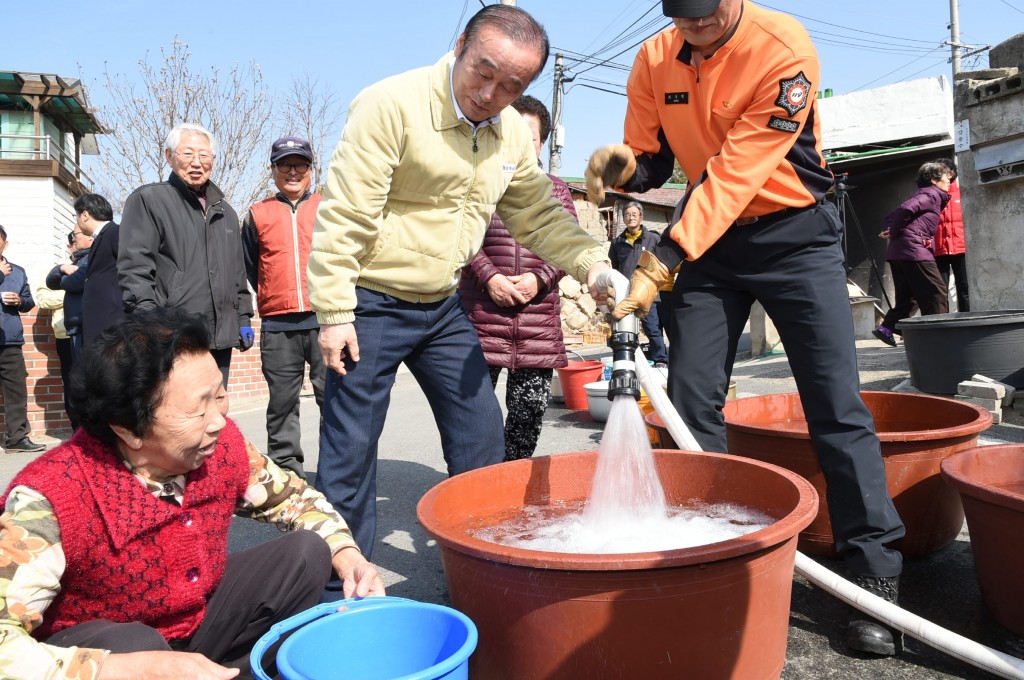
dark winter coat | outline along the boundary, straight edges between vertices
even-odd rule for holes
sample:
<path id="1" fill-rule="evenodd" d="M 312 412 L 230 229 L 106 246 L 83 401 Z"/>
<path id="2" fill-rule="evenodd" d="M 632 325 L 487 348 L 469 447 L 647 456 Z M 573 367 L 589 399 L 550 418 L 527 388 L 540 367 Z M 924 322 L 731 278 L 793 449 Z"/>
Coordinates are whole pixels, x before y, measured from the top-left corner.
<path id="1" fill-rule="evenodd" d="M 641 224 L 641 235 L 631 244 L 627 239 L 625 230 L 615 239 L 611 243 L 609 247 L 609 256 L 612 267 L 624 275 L 627 279 L 631 277 L 637 266 L 640 257 L 643 251 L 653 251 L 662 237 L 659 232 L 648 229 Z M 660 300 L 660 294 L 655 300 Z"/>
<path id="2" fill-rule="evenodd" d="M 886 254 L 886 261 L 934 261 L 934 240 L 941 212 L 950 199 L 949 194 L 933 185 L 918 189 L 913 196 L 887 215 L 883 223 L 883 228 L 889 231 L 889 243 Z"/>
<path id="3" fill-rule="evenodd" d="M 0 292 L 15 292 L 19 294 L 20 304 L 16 306 L 0 305 L 0 346 L 19 346 L 24 345 L 24 329 L 20 314 L 29 312 L 35 305 L 29 286 L 25 269 L 7 260 L 12 270 L 10 274 L 5 276 L 0 271 Z M 0 260 L 6 259 L 0 256 Z"/>
<path id="4" fill-rule="evenodd" d="M 82 320 L 83 346 L 87 346 L 104 331 L 116 323 L 123 317 L 124 311 L 123 297 L 117 274 L 117 258 L 119 243 L 119 225 L 115 222 L 108 222 L 94 239 L 90 255 L 83 295 L 83 316 Z"/>
<path id="5" fill-rule="evenodd" d="M 90 258 L 90 247 L 77 251 L 72 255 L 71 264 L 78 267 L 77 271 L 69 275 L 63 273 L 60 268 L 62 265 L 55 266 L 48 274 L 45 280 L 47 287 L 52 290 L 61 290 L 65 292 L 63 307 L 65 329 L 69 335 L 75 335 L 81 332 L 83 313 L 83 293 L 87 269 Z"/>
<path id="6" fill-rule="evenodd" d="M 205 189 L 206 208 L 178 176 L 172 173 L 168 181 L 146 185 L 134 191 L 128 198 L 124 208 L 118 255 L 118 275 L 123 294 L 126 313 L 162 306 L 176 308 L 199 315 L 204 319 L 211 335 L 213 349 L 225 349 L 238 346 L 240 326 L 248 326 L 253 312 L 244 266 L 239 219 L 214 182 L 207 182 Z"/>
<path id="7" fill-rule="evenodd" d="M 561 325 L 558 283 L 565 273 L 548 264 L 514 240 L 498 215 L 493 214 L 481 250 L 463 270 L 459 288 L 462 301 L 479 336 L 488 365 L 512 369 L 525 368 L 559 368 L 567 365 Z M 539 278 L 538 294 L 528 304 L 501 308 L 491 298 L 486 289 L 486 282 L 499 272 L 505 276 L 532 273 Z M 566 209 L 575 217 L 576 213 L 569 188 L 558 177 L 550 176 L 553 184 L 552 194 L 561 200 Z"/>

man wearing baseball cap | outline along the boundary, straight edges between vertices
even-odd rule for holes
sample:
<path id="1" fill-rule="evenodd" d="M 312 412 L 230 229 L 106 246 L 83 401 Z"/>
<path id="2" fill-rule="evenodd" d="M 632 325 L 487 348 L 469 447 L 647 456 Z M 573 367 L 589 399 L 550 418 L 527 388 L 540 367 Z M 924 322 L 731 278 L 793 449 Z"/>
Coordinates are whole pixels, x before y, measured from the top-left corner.
<path id="1" fill-rule="evenodd" d="M 624 144 L 603 147 L 593 154 L 586 172 L 589 198 L 600 205 L 607 186 L 638 193 L 660 186 L 671 176 L 675 159 L 691 181 L 678 222 L 665 230 L 659 244 L 641 257 L 628 296 L 612 313 L 617 319 L 634 311 L 643 315 L 681 262 L 671 297 L 669 320 L 673 341 L 668 389 L 674 405 L 705 451 L 727 451 L 723 408 L 738 341 L 754 300 L 761 303 L 781 333 L 828 489 L 827 500 L 837 550 L 854 582 L 890 602 L 896 602 L 902 555 L 885 545 L 904 536 L 904 527 L 887 492 L 885 471 L 872 416 L 861 398 L 838 212 L 824 197 L 834 181 L 823 157 L 815 91 L 819 83 L 819 59 L 805 29 L 792 17 L 760 8 L 746 0 L 662 0 L 663 11 L 675 24 L 642 44 L 629 77 Z M 855 610 L 846 633 L 851 649 L 884 656 L 900 652 L 901 635 Z"/>
<path id="2" fill-rule="evenodd" d="M 308 297 L 306 273 L 316 212 L 322 196 L 310 191 L 314 155 L 308 140 L 288 135 L 272 143 L 270 155 L 272 176 L 279 193 L 252 206 L 243 222 L 242 237 L 247 278 L 256 294 L 258 312 L 262 320 L 260 343 L 262 370 L 270 392 L 267 410 L 268 456 L 280 466 L 304 479 L 303 454 L 300 443 L 300 396 L 307 364 L 318 408 L 323 403 L 324 367 L 318 344 L 319 326 Z"/>

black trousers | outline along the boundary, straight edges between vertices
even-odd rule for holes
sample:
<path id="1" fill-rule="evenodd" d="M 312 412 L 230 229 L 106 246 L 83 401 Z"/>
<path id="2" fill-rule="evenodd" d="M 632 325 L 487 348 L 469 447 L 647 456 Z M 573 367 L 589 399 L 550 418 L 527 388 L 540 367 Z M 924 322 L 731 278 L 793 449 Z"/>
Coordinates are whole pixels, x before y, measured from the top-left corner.
<path id="1" fill-rule="evenodd" d="M 70 401 L 70 378 L 74 363 L 74 343 L 71 337 L 63 339 L 56 339 L 56 350 L 58 355 L 60 366 L 60 371 L 63 388 L 65 410 L 69 420 L 72 430 L 77 430 L 79 425 L 78 418 L 73 406 Z"/>
<path id="2" fill-rule="evenodd" d="M 0 345 L 0 388 L 3 392 L 5 421 L 7 429 L 6 445 L 14 444 L 29 435 L 30 429 L 27 416 L 27 372 L 22 345 Z"/>
<path id="3" fill-rule="evenodd" d="M 224 349 L 211 349 L 210 351 L 214 358 L 218 367 L 222 374 L 223 380 L 223 384 L 226 388 L 228 384 L 230 365 L 232 354 L 232 348 L 226 348 Z"/>
<path id="4" fill-rule="evenodd" d="M 65 629 L 50 637 L 46 643 L 63 647 L 79 646 L 112 650 L 115 654 L 142 651 L 180 651 L 200 654 L 221 665 L 242 670 L 237 678 L 253 678 L 248 656 L 256 643 L 274 624 L 317 605 L 331 572 L 330 552 L 326 542 L 314 532 L 299 530 L 242 552 L 230 555 L 222 581 L 208 601 L 206 616 L 194 634 L 186 640 L 166 641 L 157 630 L 141 623 L 116 623 L 105 620 L 94 620 Z M 266 654 L 264 668 L 273 669 L 276 646 Z"/>
<path id="5" fill-rule="evenodd" d="M 872 415 L 861 398 L 852 317 L 848 300 L 840 223 L 834 205 L 824 203 L 779 219 L 732 227 L 697 261 L 683 263 L 673 290 L 669 391 L 673 403 L 704 450 L 727 452 L 726 428 L 722 412 L 737 346 L 753 302 L 759 300 L 779 331 L 799 391 L 813 444 L 828 487 L 827 499 L 837 550 L 853 574 L 893 577 L 901 572 L 902 556 L 884 545 L 904 535 L 904 528 L 887 493 L 885 472 Z"/>
<path id="6" fill-rule="evenodd" d="M 882 321 L 882 325 L 892 331 L 896 331 L 896 324 L 901 320 L 910 316 L 916 308 L 920 308 L 922 315 L 939 314 L 948 312 L 948 291 L 935 261 L 889 261 L 894 288 L 895 302 Z"/>
<path id="7" fill-rule="evenodd" d="M 282 468 L 295 472 L 300 478 L 304 478 L 304 456 L 301 446 L 300 407 L 300 395 L 305 375 L 305 368 L 308 363 L 311 383 L 318 408 L 322 408 L 325 376 L 321 350 L 318 343 L 319 328 L 291 331 L 261 331 L 260 344 L 262 371 L 268 385 L 269 397 L 266 414 L 268 443 L 267 455 Z"/>
<path id="8" fill-rule="evenodd" d="M 949 275 L 951 271 L 954 277 L 957 301 L 957 311 L 962 312 L 970 312 L 969 291 L 966 267 L 966 253 L 951 255 L 935 255 L 935 261 L 948 289 Z"/>

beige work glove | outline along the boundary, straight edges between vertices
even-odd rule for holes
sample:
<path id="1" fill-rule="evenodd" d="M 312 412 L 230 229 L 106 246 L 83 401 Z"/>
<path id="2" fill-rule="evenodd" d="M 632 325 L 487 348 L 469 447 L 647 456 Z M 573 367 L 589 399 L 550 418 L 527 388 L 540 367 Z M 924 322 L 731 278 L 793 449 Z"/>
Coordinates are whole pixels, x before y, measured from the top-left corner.
<path id="1" fill-rule="evenodd" d="M 659 292 L 660 288 L 672 280 L 672 274 L 664 264 L 650 251 L 644 251 L 641 255 L 636 269 L 631 278 L 629 295 L 610 312 L 614 320 L 619 320 L 631 313 L 636 313 L 638 317 L 642 318 L 646 316 Z"/>
<path id="2" fill-rule="evenodd" d="M 606 187 L 619 187 L 626 183 L 633 175 L 636 169 L 636 159 L 630 147 L 623 144 L 605 146 L 595 151 L 592 155 L 585 173 L 588 197 L 589 201 L 595 205 L 599 205 L 604 201 Z"/>

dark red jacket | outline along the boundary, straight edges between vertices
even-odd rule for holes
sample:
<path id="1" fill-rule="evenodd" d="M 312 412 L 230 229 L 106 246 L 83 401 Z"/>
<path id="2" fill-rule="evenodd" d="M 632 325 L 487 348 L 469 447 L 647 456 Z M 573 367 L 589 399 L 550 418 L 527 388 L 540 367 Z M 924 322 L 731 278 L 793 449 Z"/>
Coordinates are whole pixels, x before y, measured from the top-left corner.
<path id="1" fill-rule="evenodd" d="M 198 469 L 188 474 L 182 508 L 153 496 L 123 463 L 114 448 L 92 437 L 83 428 L 68 442 L 39 457 L 15 477 L 9 489 L 22 484 L 43 494 L 53 507 L 58 522 L 67 565 L 61 581 L 62 590 L 45 613 L 43 623 L 33 631 L 33 638 L 44 639 L 70 626 L 97 619 L 119 622 L 141 622 L 158 630 L 169 641 L 191 636 L 204 618 L 207 600 L 220 582 L 226 565 L 228 532 L 235 507 L 247 488 L 249 469 L 244 438 L 230 419 L 220 437 L 215 453 Z"/>
<path id="2" fill-rule="evenodd" d="M 560 315 L 560 302 L 557 284 L 565 273 L 546 263 L 536 255 L 515 242 L 498 215 L 493 214 L 481 250 L 463 271 L 459 288 L 462 301 L 479 336 L 488 365 L 513 369 L 522 368 L 555 368 L 567 365 Z M 533 273 L 539 277 L 538 294 L 530 303 L 510 307 L 499 307 L 486 291 L 486 282 L 498 273 L 506 275 Z M 576 215 L 569 188 L 559 178 L 549 175 L 553 184 L 553 195 L 559 198 L 570 213 Z"/>
<path id="3" fill-rule="evenodd" d="M 935 256 L 964 254 L 966 250 L 961 204 L 960 189 L 958 183 L 955 179 L 950 186 L 950 200 L 940 214 L 939 222 L 935 238 Z"/>
<path id="4" fill-rule="evenodd" d="M 316 214 L 322 195 L 307 193 L 294 208 L 283 194 L 279 193 L 274 197 L 266 199 L 253 205 L 242 227 L 243 252 L 248 280 L 256 293 L 260 317 L 313 311 L 308 297 L 307 268 Z"/>

